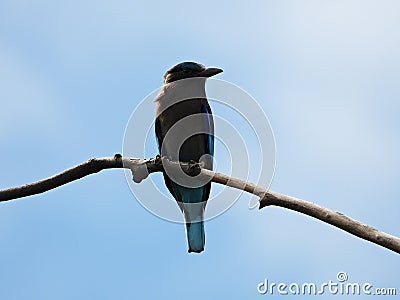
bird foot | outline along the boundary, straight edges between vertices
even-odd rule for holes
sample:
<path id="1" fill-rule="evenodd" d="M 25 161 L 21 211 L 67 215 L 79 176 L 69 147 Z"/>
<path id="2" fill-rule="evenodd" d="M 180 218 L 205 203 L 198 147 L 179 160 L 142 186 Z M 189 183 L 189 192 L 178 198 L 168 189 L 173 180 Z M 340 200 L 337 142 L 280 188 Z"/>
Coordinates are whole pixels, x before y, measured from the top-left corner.
<path id="1" fill-rule="evenodd" d="M 193 177 L 199 175 L 201 172 L 201 165 L 199 163 L 192 160 L 190 162 L 189 160 L 187 172 L 188 175 Z"/>

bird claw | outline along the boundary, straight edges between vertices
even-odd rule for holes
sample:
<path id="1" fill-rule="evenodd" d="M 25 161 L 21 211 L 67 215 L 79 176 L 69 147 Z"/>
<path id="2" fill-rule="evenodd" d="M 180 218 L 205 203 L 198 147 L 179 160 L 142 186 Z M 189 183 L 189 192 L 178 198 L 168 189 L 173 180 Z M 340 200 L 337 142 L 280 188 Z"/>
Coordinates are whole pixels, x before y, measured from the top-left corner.
<path id="1" fill-rule="evenodd" d="M 199 175 L 201 172 L 201 167 L 199 163 L 192 160 L 190 160 L 188 164 L 188 175 L 193 177 Z"/>
<path id="2" fill-rule="evenodd" d="M 156 155 L 155 160 L 155 164 L 158 165 L 162 165 L 162 157 L 160 155 Z"/>

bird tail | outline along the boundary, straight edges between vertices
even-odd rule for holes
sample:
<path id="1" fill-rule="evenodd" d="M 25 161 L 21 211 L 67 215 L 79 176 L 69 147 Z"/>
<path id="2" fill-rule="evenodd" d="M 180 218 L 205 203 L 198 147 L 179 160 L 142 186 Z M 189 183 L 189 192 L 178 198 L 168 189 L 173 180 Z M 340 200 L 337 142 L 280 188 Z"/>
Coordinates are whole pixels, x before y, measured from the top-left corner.
<path id="1" fill-rule="evenodd" d="M 187 222 L 186 225 L 186 229 L 188 245 L 189 249 L 188 251 L 189 253 L 193 252 L 198 253 L 202 252 L 204 250 L 205 240 L 205 239 L 204 223 L 202 219 L 201 221 L 195 222 Z"/>
<path id="2" fill-rule="evenodd" d="M 182 188 L 178 190 L 179 194 L 179 198 L 183 201 L 177 201 L 178 204 L 183 213 L 184 219 L 185 219 L 187 240 L 188 244 L 188 251 L 189 253 L 193 252 L 198 253 L 202 252 L 204 250 L 205 240 L 205 234 L 203 217 L 205 208 L 206 202 L 201 200 L 203 197 L 203 188 L 198 188 L 194 189 L 190 188 Z"/>

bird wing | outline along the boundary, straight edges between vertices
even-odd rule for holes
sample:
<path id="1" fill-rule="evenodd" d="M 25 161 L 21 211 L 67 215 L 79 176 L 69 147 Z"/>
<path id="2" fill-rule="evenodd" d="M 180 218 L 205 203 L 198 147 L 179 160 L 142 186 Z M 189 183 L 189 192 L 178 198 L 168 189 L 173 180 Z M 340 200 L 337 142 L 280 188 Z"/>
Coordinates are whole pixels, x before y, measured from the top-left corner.
<path id="1" fill-rule="evenodd" d="M 206 118 L 205 117 L 206 125 L 206 132 L 208 132 L 208 134 L 204 134 L 206 141 L 205 139 L 206 148 L 206 152 L 212 156 L 214 156 L 214 123 L 212 114 L 210 106 L 209 106 L 208 102 L 206 102 L 202 104 L 202 113 L 205 114 Z M 211 183 L 209 183 L 204 186 L 203 198 L 203 202 L 208 200 L 211 188 Z M 210 166 L 209 166 L 212 170 L 213 163 L 211 158 Z"/>
<path id="2" fill-rule="evenodd" d="M 161 150 L 164 136 L 163 136 L 161 127 L 161 123 L 159 117 L 157 117 L 155 121 L 155 132 L 157 140 L 157 145 L 160 153 L 161 155 Z M 176 191 L 175 190 L 176 186 L 169 178 L 165 172 L 162 173 L 164 173 L 163 175 L 164 181 L 168 189 L 172 195 L 175 199 L 178 199 L 178 195 Z"/>
<path id="3" fill-rule="evenodd" d="M 155 132 L 157 140 L 157 145 L 160 152 L 161 154 L 161 150 L 163 139 L 163 137 L 161 129 L 161 124 L 159 118 L 157 117 L 155 121 Z"/>
<path id="4" fill-rule="evenodd" d="M 202 104 L 201 108 L 201 112 L 205 115 L 205 122 L 206 132 L 208 132 L 208 134 L 204 134 L 206 141 L 205 139 L 206 148 L 206 152 L 212 156 L 214 156 L 214 123 L 212 114 L 211 109 L 208 103 L 207 102 Z M 211 168 L 212 166 L 212 161 L 211 163 Z"/>

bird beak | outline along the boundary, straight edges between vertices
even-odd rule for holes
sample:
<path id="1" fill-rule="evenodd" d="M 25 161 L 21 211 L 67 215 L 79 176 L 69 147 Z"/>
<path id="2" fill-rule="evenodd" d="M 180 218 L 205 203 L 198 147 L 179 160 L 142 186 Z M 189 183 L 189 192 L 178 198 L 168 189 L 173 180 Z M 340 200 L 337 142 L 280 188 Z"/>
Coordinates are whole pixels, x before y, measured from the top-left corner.
<path id="1" fill-rule="evenodd" d="M 211 77 L 220 73 L 224 71 L 223 70 L 218 68 L 207 68 L 199 74 L 202 77 Z"/>

